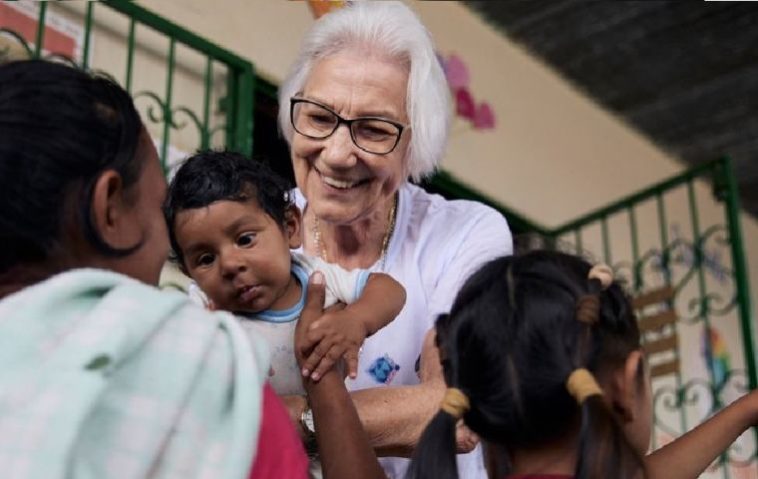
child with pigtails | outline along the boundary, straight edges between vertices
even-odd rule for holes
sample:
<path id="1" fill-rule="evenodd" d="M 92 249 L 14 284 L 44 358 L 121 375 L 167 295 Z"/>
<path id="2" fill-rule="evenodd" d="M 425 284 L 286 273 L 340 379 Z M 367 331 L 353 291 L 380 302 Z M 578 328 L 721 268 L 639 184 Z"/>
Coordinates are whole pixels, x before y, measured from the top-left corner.
<path id="1" fill-rule="evenodd" d="M 489 262 L 470 278 L 459 293 L 450 314 L 439 317 L 436 330 L 447 388 L 440 410 L 428 426 L 417 446 L 408 478 L 413 479 L 451 479 L 459 477 L 455 466 L 455 426 L 460 419 L 487 444 L 489 477 L 500 479 L 696 478 L 744 431 L 758 422 L 758 393 L 751 392 L 678 440 L 648 455 L 652 419 L 650 381 L 636 320 L 630 302 L 606 265 L 591 266 L 577 257 L 555 252 L 538 251 L 517 257 L 505 257 Z"/>

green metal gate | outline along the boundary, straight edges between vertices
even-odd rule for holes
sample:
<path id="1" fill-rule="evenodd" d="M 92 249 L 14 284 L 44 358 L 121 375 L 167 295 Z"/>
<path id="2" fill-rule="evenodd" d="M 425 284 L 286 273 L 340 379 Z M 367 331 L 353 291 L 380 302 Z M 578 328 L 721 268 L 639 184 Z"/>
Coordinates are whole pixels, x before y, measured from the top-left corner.
<path id="1" fill-rule="evenodd" d="M 104 71 L 118 81 L 132 94 L 152 136 L 156 141 L 164 170 L 169 167 L 172 144 L 179 143 L 181 153 L 190 153 L 197 149 L 212 146 L 229 148 L 250 155 L 252 151 L 254 73 L 253 64 L 205 40 L 169 21 L 129 1 L 112 0 L 101 2 L 18 2 L 24 9 L 12 18 L 36 13 L 36 32 L 25 34 L 14 29 L 14 25 L 0 25 L 0 61 L 10 56 L 15 44 L 22 53 L 14 57 L 41 58 L 63 62 L 86 69 Z M 47 50 L 46 33 L 60 35 L 49 22 L 52 15 L 61 22 L 82 26 L 84 42 L 77 57 Z M 0 5 L 7 10 L 15 5 Z"/>
<path id="2" fill-rule="evenodd" d="M 756 372 L 753 323 L 745 256 L 739 219 L 739 203 L 736 184 L 730 160 L 725 158 L 698 167 L 599 209 L 549 232 L 549 240 L 558 248 L 585 255 L 610 264 L 637 294 L 670 286 L 674 294 L 669 306 L 677 312 L 672 333 L 679 337 L 665 362 L 679 367 L 660 369 L 663 373 L 653 379 L 654 409 L 654 448 L 689 430 L 742 394 L 756 387 Z M 755 432 L 751 431 L 743 435 L 702 477 L 725 478 L 758 477 Z"/>

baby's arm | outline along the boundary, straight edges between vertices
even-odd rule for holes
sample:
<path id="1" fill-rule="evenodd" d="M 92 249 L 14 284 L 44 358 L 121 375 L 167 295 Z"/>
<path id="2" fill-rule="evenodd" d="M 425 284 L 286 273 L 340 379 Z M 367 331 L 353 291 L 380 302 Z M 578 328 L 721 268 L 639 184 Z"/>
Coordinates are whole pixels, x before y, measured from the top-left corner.
<path id="1" fill-rule="evenodd" d="M 307 334 L 307 346 L 312 349 L 303 366 L 303 376 L 310 375 L 313 380 L 318 380 L 335 362 L 344 357 L 347 363 L 348 374 L 352 379 L 357 376 L 358 354 L 361 346 L 366 338 L 388 324 L 398 315 L 405 303 L 405 289 L 390 276 L 382 273 L 372 273 L 368 278 L 361 296 L 342 310 L 326 313 L 309 327 Z"/>
<path id="2" fill-rule="evenodd" d="M 366 334 L 364 338 L 370 336 L 391 322 L 400 312 L 405 304 L 406 292 L 402 285 L 389 275 L 382 273 L 371 273 L 368 278 L 362 294 L 355 302 L 347 306 L 345 310 L 354 318 L 362 323 L 366 330 Z"/>
<path id="3" fill-rule="evenodd" d="M 733 403 L 691 431 L 678 438 L 669 444 L 646 456 L 645 462 L 648 479 L 695 479 L 746 430 L 758 423 L 758 390 L 751 392 Z"/>

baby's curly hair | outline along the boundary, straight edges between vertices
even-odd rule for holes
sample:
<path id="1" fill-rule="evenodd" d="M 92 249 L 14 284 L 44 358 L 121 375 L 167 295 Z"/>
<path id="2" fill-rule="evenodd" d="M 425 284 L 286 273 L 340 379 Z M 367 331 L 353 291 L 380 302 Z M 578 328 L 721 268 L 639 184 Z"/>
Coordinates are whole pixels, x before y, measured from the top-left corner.
<path id="1" fill-rule="evenodd" d="M 183 266 L 183 254 L 175 236 L 175 222 L 177 214 L 185 210 L 205 207 L 217 201 L 231 201 L 244 202 L 254 198 L 262 209 L 279 224 L 284 224 L 286 210 L 292 203 L 287 182 L 275 173 L 263 162 L 251 159 L 237 152 L 208 150 L 200 152 L 188 158 L 177 171 L 169 186 L 166 200 L 163 208 L 168 228 L 172 251 L 171 260 Z"/>

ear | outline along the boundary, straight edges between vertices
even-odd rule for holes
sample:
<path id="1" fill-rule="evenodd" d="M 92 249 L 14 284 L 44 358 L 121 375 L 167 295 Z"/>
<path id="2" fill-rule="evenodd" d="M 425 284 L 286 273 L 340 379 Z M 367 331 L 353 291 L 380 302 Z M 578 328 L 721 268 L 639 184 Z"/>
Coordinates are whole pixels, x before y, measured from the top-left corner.
<path id="1" fill-rule="evenodd" d="M 644 366 L 642 350 L 635 350 L 628 355 L 622 367 L 619 368 L 612 374 L 611 395 L 610 399 L 612 408 L 620 417 L 623 423 L 627 423 L 635 421 L 638 401 L 646 399 L 639 396 L 643 395 L 643 390 L 640 386 L 639 374 Z"/>
<path id="2" fill-rule="evenodd" d="M 132 247 L 142 241 L 142 232 L 133 202 L 124 187 L 123 180 L 120 174 L 113 170 L 106 170 L 98 178 L 94 186 L 90 211 L 94 225 L 104 242 L 113 248 L 124 249 Z"/>
<path id="3" fill-rule="evenodd" d="M 289 248 L 292 249 L 299 248 L 302 244 L 302 233 L 301 229 L 302 221 L 302 215 L 299 209 L 295 205 L 290 205 L 285 212 L 284 224 L 283 225 L 285 234 L 288 239 Z"/>

